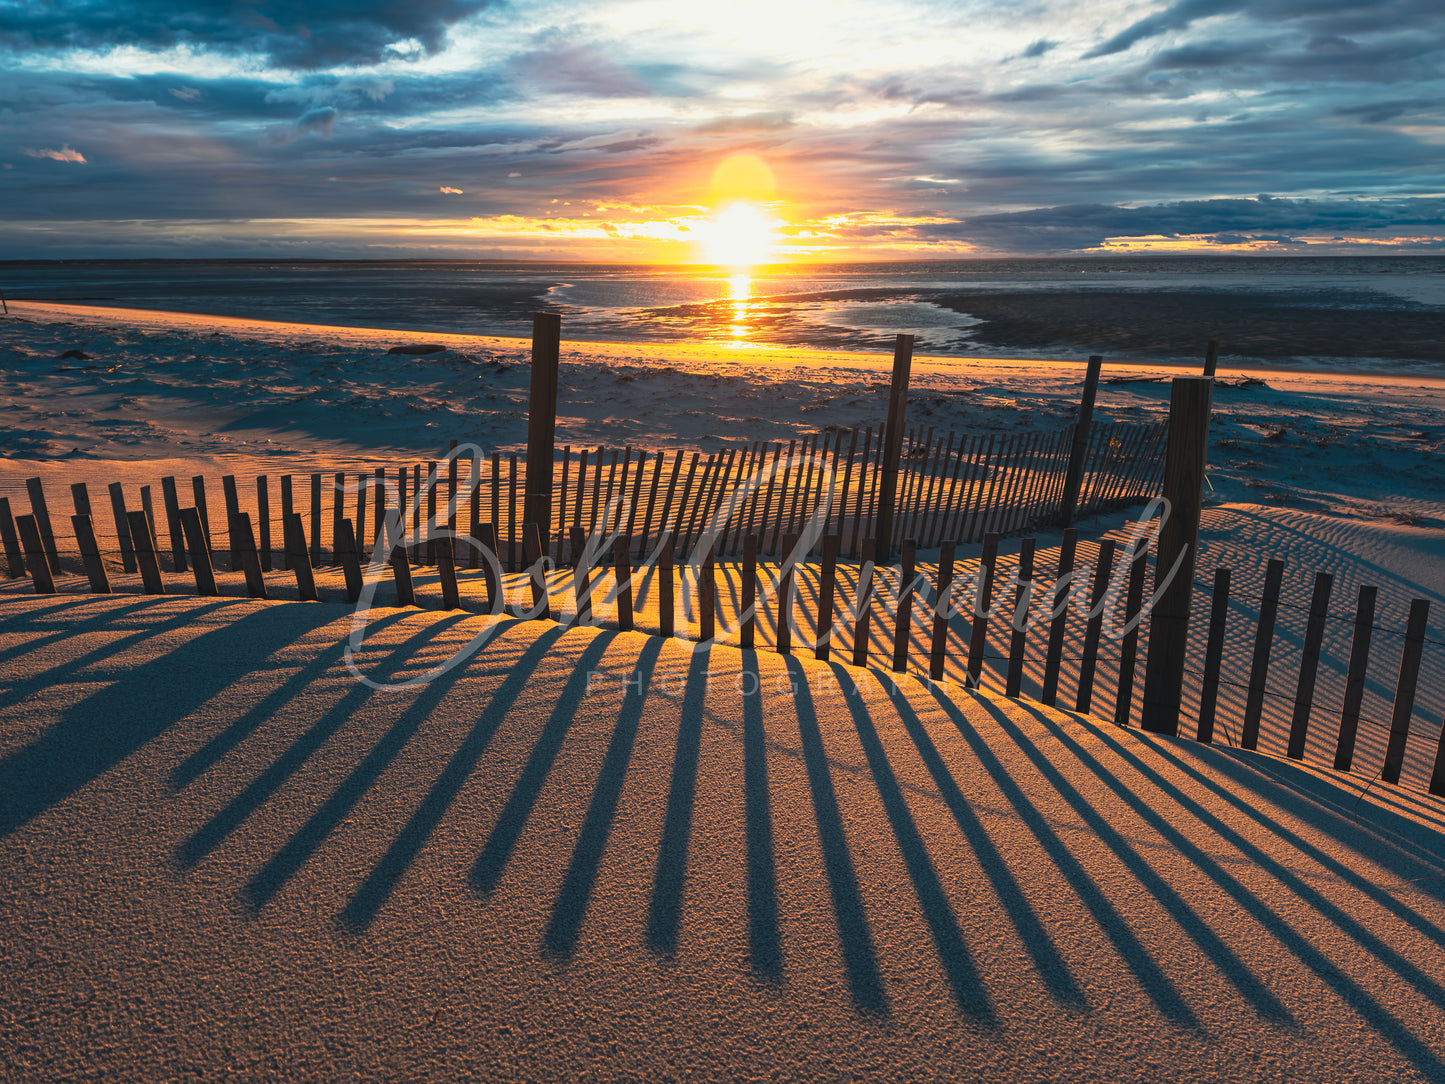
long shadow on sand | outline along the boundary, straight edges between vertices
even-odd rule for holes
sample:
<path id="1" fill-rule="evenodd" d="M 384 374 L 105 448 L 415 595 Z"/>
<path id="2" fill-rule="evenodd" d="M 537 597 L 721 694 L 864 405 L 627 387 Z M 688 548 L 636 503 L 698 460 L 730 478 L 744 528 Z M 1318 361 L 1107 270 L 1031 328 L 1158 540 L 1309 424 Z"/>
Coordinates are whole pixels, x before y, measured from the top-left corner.
<path id="1" fill-rule="evenodd" d="M 432 834 L 481 757 L 500 724 L 533 675 L 535 667 L 550 647 L 568 631 L 565 626 L 555 625 L 540 634 L 519 663 L 513 666 L 478 719 L 433 783 L 432 787 L 384 854 L 341 911 L 338 921 L 350 933 L 361 933 L 369 927 L 398 882 Z M 597 636 L 583 653 L 567 686 L 563 701 L 575 712 L 579 683 L 584 690 L 587 674 L 611 637 L 605 634 Z"/>
<path id="2" fill-rule="evenodd" d="M 690 840 L 708 677 L 709 650 L 695 650 L 690 661 L 679 713 L 679 726 L 665 815 L 653 885 L 646 938 L 649 948 L 665 955 L 675 954 L 686 879 L 688 845 Z"/>
<path id="3" fill-rule="evenodd" d="M 1199 1022 L 1177 989 L 1143 945 L 1127 919 L 1115 907 L 1043 815 L 1035 806 L 963 712 L 947 693 L 934 685 L 930 691 L 1009 803 L 1077 894 L 1117 953 L 1164 1016 L 1183 1026 L 1199 1029 Z M 987 706 L 987 698 L 979 697 L 976 702 Z"/>
<path id="4" fill-rule="evenodd" d="M 259 910 L 286 884 L 347 816 L 364 795 L 372 788 L 464 672 L 455 669 L 428 682 L 329 797 L 248 883 L 242 893 L 249 907 Z M 463 745 L 475 763 L 537 665 L 562 632 L 558 629 L 548 629 L 518 659 L 492 697 Z M 337 710 L 349 714 L 354 708 L 338 706 Z"/>
<path id="5" fill-rule="evenodd" d="M 828 879 L 844 966 L 854 1004 L 863 1014 L 887 1016 L 891 1011 L 879 971 L 873 938 L 867 920 L 858 879 L 850 855 L 837 794 L 832 782 L 816 709 L 804 674 L 800 684 L 801 664 L 791 656 L 783 656 L 797 691 L 794 704 L 799 726 L 801 750 L 808 781 L 826 874 Z"/>
<path id="6" fill-rule="evenodd" d="M 339 701 L 296 738 L 277 758 L 222 808 L 175 849 L 175 860 L 180 869 L 188 869 L 199 863 L 260 808 L 338 731 L 346 725 L 360 706 L 375 693 L 367 686 L 356 682 Z M 392 651 L 389 657 L 401 663 L 414 659 L 416 652 L 440 631 L 463 619 L 461 614 L 426 624 Z"/>
<path id="7" fill-rule="evenodd" d="M 997 1028 L 1000 1022 L 983 984 L 976 964 L 959 929 L 957 918 L 941 883 L 878 734 L 877 727 L 862 697 L 856 693 L 842 697 L 848 706 L 869 768 L 928 926 L 954 998 L 961 1009 L 979 1021 Z M 798 698 L 809 697 L 807 677 L 798 661 L 789 656 L 786 660 L 794 677 L 800 679 Z M 845 690 L 851 676 L 837 664 L 833 667 Z"/>
<path id="8" fill-rule="evenodd" d="M 768 782 L 768 756 L 762 704 L 762 682 L 756 651 L 750 649 L 741 651 L 742 697 L 743 710 L 742 727 L 745 825 L 749 928 L 749 966 L 755 975 L 775 982 L 783 976 L 783 962 L 779 924 L 776 868 L 773 844 L 773 821 Z"/>
<path id="9" fill-rule="evenodd" d="M 636 738 L 648 687 L 664 642 L 661 638 L 648 637 L 640 651 L 637 663 L 626 685 L 623 700 L 566 873 L 556 895 L 543 940 L 546 951 L 565 959 L 573 954 L 616 814 Z"/>
<path id="10" fill-rule="evenodd" d="M 269 657 L 334 619 L 334 613 L 326 607 L 262 607 L 192 638 L 147 661 L 115 673 L 90 696 L 65 710 L 59 720 L 32 743 L 0 760 L 0 838 L 7 835 L 106 772 L 213 697 L 224 691 L 238 676 L 264 668 Z M 157 628 L 153 626 L 83 655 L 65 667 L 67 673 L 96 662 L 132 643 L 155 635 Z M 224 606 L 226 602 L 187 610 L 189 620 Z M 226 665 L 216 666 L 217 657 L 225 657 Z M 181 625 L 181 618 L 165 624 Z"/>
<path id="11" fill-rule="evenodd" d="M 603 632 L 596 635 L 580 655 L 533 747 L 510 796 L 471 870 L 469 878 L 471 887 L 484 896 L 490 895 L 497 887 L 549 773 L 560 752 L 565 738 L 579 711 L 578 706 L 585 694 L 589 672 L 596 669 L 609 643 L 619 634 Z"/>
<path id="12" fill-rule="evenodd" d="M 1345 975 L 1309 939 L 1300 934 L 1160 812 L 1140 800 L 1063 727 L 1040 713 L 1034 713 L 1098 780 L 1225 891 L 1241 908 L 1316 974 L 1431 1080 L 1445 1075 L 1445 1063 L 1394 1016 Z M 1274 859 L 1197 802 L 1182 795 L 1161 774 L 1135 756 L 1123 751 L 1126 760 L 1179 806 L 1250 859 L 1432 1003 L 1445 1008 L 1445 989 L 1289 868 Z M 1119 752 L 1118 742 L 1106 742 Z"/>
<path id="13" fill-rule="evenodd" d="M 1019 749 L 1085 823 L 1162 906 L 1182 931 L 1213 961 L 1220 971 L 1261 1017 L 1288 1026 L 1296 1023 L 1288 1010 L 1249 967 L 1189 905 L 1178 891 L 1168 883 L 1100 812 L 1008 717 L 1006 713 L 988 699 L 980 696 L 976 701 L 1016 743 Z M 934 692 L 941 702 L 945 699 L 935 688 Z M 1027 704 L 1020 704 L 1026 710 L 1031 710 Z"/>
<path id="14" fill-rule="evenodd" d="M 953 816 L 1021 939 L 1046 987 L 1061 1003 L 1082 1009 L 1088 1007 L 1084 992 L 1066 964 L 1008 864 L 951 774 L 947 765 L 912 705 L 894 683 L 887 682 L 884 686 L 905 730 L 913 741 L 945 804 Z M 852 678 L 842 667 L 833 664 L 841 683 Z M 859 709 L 856 705 L 853 709 L 857 720 Z"/>

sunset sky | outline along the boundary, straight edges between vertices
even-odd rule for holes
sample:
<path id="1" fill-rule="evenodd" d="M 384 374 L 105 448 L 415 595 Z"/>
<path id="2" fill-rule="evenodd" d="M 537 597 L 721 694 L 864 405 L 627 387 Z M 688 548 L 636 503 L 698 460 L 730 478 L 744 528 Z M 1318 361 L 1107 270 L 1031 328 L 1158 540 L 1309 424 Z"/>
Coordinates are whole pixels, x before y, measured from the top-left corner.
<path id="1" fill-rule="evenodd" d="M 738 262 L 756 259 L 883 259 L 1102 252 L 1112 249 L 1237 252 L 1445 251 L 1445 8 L 1440 0 L 1221 0 L 959 3 L 781 0 L 596 0 L 592 4 L 453 0 L 0 1 L 0 258 L 161 256 L 426 257 Z"/>

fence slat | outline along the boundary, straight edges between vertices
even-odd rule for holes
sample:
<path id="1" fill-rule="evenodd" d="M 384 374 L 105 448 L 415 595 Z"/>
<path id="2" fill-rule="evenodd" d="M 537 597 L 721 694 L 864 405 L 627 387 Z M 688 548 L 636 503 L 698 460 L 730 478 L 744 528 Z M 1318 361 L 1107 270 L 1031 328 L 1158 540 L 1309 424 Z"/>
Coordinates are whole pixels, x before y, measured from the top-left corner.
<path id="1" fill-rule="evenodd" d="M 32 477 L 25 482 L 32 510 L 47 559 L 52 570 L 59 572 L 61 568 L 60 559 L 41 477 Z"/>
<path id="2" fill-rule="evenodd" d="M 1296 691 L 1295 702 L 1288 743 L 1287 755 L 1290 759 L 1303 760 L 1309 719 L 1313 703 L 1314 692 L 1333 581 L 1333 575 L 1320 571 L 1315 578 Z"/>
<path id="3" fill-rule="evenodd" d="M 237 512 L 228 516 L 228 534 L 232 549 L 233 567 L 239 567 L 244 573 L 249 597 L 255 599 L 267 599 L 267 595 L 249 514 Z"/>
<path id="4" fill-rule="evenodd" d="M 40 532 L 36 516 L 31 514 L 17 517 L 16 521 L 28 568 L 36 594 L 55 594 L 56 590 L 43 539 Z"/>
<path id="5" fill-rule="evenodd" d="M 494 522 L 479 523 L 477 535 L 480 549 L 479 557 L 486 594 L 486 612 L 497 616 L 505 611 L 505 598 L 502 586 L 500 561 L 496 528 Z"/>
<path id="6" fill-rule="evenodd" d="M 8 498 L 0 496 L 0 539 L 3 543 L 7 566 L 7 575 L 11 578 L 18 578 L 25 575 L 25 567 L 21 546 L 15 521 Z"/>
<path id="7" fill-rule="evenodd" d="M 1100 541 L 1090 600 L 1090 607 L 1079 671 L 1075 702 L 1075 711 L 1082 714 L 1088 714 L 1091 707 L 1099 644 L 1104 617 L 1105 602 L 1114 561 L 1116 544 L 1111 538 Z"/>
<path id="8" fill-rule="evenodd" d="M 741 648 L 750 649 L 754 648 L 756 625 L 758 540 L 756 535 L 748 534 L 742 540 L 741 595 Z"/>
<path id="9" fill-rule="evenodd" d="M 322 496 L 321 485 L 322 475 L 318 473 L 311 473 L 310 479 L 310 563 L 313 568 L 321 563 L 322 545 Z"/>
<path id="10" fill-rule="evenodd" d="M 1063 644 L 1067 627 L 1069 606 L 1072 590 L 1078 533 L 1076 528 L 1067 528 L 1063 533 L 1059 559 L 1058 572 L 1050 605 L 1051 620 L 1040 703 L 1051 707 L 1056 704 Z"/>
<path id="11" fill-rule="evenodd" d="M 633 627 L 630 538 L 620 537 L 614 540 L 612 553 L 616 587 L 617 624 L 620 631 L 631 631 Z"/>
<path id="12" fill-rule="evenodd" d="M 791 652 L 792 611 L 794 576 L 794 554 L 798 540 L 797 536 L 790 533 L 782 537 L 782 550 L 779 556 L 779 581 L 777 593 L 777 624 L 776 651 L 781 654 L 787 654 Z"/>
<path id="13" fill-rule="evenodd" d="M 699 567 L 697 584 L 699 619 L 699 643 L 710 644 L 715 639 L 716 589 L 715 558 L 710 548 L 706 553 Z"/>
<path id="14" fill-rule="evenodd" d="M 136 554 L 137 563 L 142 576 L 144 593 L 151 595 L 164 595 L 165 591 L 157 557 L 153 523 L 145 510 L 127 512 L 127 518 Z"/>
<path id="15" fill-rule="evenodd" d="M 548 589 L 539 523 L 521 523 L 523 555 L 529 577 L 532 598 L 531 617 L 538 620 L 546 620 L 551 618 Z"/>
<path id="16" fill-rule="evenodd" d="M 442 609 L 448 611 L 460 609 L 460 594 L 456 576 L 454 543 L 451 534 L 437 534 L 430 543 L 431 559 L 437 569 L 442 593 Z M 341 520 L 343 530 L 349 531 L 349 521 Z M 336 556 L 339 561 L 345 561 L 339 551 Z M 338 537 L 338 548 L 343 543 Z"/>
<path id="17" fill-rule="evenodd" d="M 75 543 L 81 552 L 81 564 L 85 564 L 85 579 L 90 580 L 91 594 L 110 594 L 110 578 L 105 573 L 105 562 L 100 559 L 100 546 L 95 540 L 95 525 L 91 521 L 90 513 L 83 515 L 71 515 L 71 528 L 75 530 Z"/>
<path id="18" fill-rule="evenodd" d="M 676 543 L 676 531 L 665 533 L 665 540 L 656 566 L 659 588 L 659 615 L 661 636 L 670 638 L 675 635 L 675 612 L 674 555 Z"/>
<path id="19" fill-rule="evenodd" d="M 1211 610 L 1201 687 L 1199 716 L 1196 732 L 1196 741 L 1207 744 L 1212 742 L 1229 597 L 1231 569 L 1222 567 L 1216 569 L 1213 581 Z"/>
<path id="20" fill-rule="evenodd" d="M 1021 542 L 1013 608 L 1010 619 L 1011 632 L 1009 657 L 1006 678 L 1005 695 L 1012 698 L 1020 697 L 1024 657 L 1028 631 L 1028 618 L 1033 596 L 1033 569 L 1036 545 L 1036 538 L 1025 538 Z"/>
<path id="21" fill-rule="evenodd" d="M 930 655 L 930 677 L 934 680 L 942 680 L 946 663 L 949 628 L 949 621 L 954 574 L 955 546 L 951 540 L 941 544 L 935 591 L 934 614 Z"/>
<path id="22" fill-rule="evenodd" d="M 240 511 L 237 487 L 234 475 L 225 475 L 222 479 L 224 504 L 225 504 L 230 567 L 230 571 L 241 571 L 235 539 L 230 533 L 233 517 Z"/>
<path id="23" fill-rule="evenodd" d="M 113 517 L 116 525 L 117 538 L 121 553 L 123 571 L 129 574 L 135 573 L 138 568 L 134 551 L 134 545 L 130 535 L 128 512 L 125 502 L 122 485 L 118 483 L 111 483 L 108 488 Z"/>
<path id="24" fill-rule="evenodd" d="M 901 547 L 900 579 L 895 618 L 892 667 L 894 673 L 906 673 L 912 627 L 912 608 L 916 555 L 916 541 L 911 538 L 904 538 Z"/>
<path id="25" fill-rule="evenodd" d="M 967 665 L 967 684 L 969 688 L 981 688 L 981 673 L 986 649 L 999 537 L 995 532 L 984 536 L 979 568 L 975 578 L 975 588 L 973 600 L 973 617 Z"/>
<path id="26" fill-rule="evenodd" d="M 304 601 L 320 601 L 314 582 L 313 568 L 308 552 L 304 524 L 300 513 L 293 512 L 284 522 L 285 536 L 285 544 L 291 568 L 295 575 L 300 599 Z"/>
<path id="27" fill-rule="evenodd" d="M 343 518 L 338 525 L 338 532 L 336 542 L 336 559 L 343 569 L 346 585 L 348 603 L 353 604 L 359 600 L 363 587 L 363 577 L 358 549 L 357 537 L 350 520 Z M 454 584 L 455 580 L 454 574 L 452 578 Z"/>
<path id="28" fill-rule="evenodd" d="M 294 504 L 293 479 L 290 474 L 285 474 L 280 477 L 281 493 L 282 569 L 288 571 L 292 569 L 291 557 L 286 526 L 295 510 Z M 400 474 L 400 491 L 403 495 L 401 504 L 404 509 L 405 475 L 404 469 Z M 199 500 L 196 507 L 199 509 Z"/>
<path id="29" fill-rule="evenodd" d="M 403 541 L 405 537 L 405 518 L 406 506 L 403 502 L 396 512 L 394 517 L 388 516 L 388 526 L 385 530 L 390 563 L 399 607 L 416 605 L 415 594 L 407 548 Z M 296 530 L 300 529 L 299 516 L 295 516 Z M 298 584 L 301 576 L 298 565 Z M 310 573 L 309 567 L 306 573 L 309 579 Z M 405 468 L 401 477 L 405 478 Z"/>
<path id="30" fill-rule="evenodd" d="M 1244 718 L 1242 723 L 1241 748 L 1256 749 L 1268 674 L 1268 669 L 1283 573 L 1284 561 L 1272 558 L 1268 563 L 1261 600 Z"/>
<path id="31" fill-rule="evenodd" d="M 1352 643 L 1341 714 L 1334 768 L 1341 771 L 1349 771 L 1352 765 L 1366 677 L 1376 604 L 1377 588 L 1372 585 L 1359 585 Z"/>
<path id="32" fill-rule="evenodd" d="M 1416 599 L 1411 602 L 1401 660 L 1391 721 L 1390 735 L 1381 777 L 1385 783 L 1398 784 L 1405 750 L 1418 681 L 1418 675 L 1428 620 L 1429 600 Z"/>
<path id="33" fill-rule="evenodd" d="M 259 535 L 258 542 L 262 570 L 266 572 L 272 571 L 273 564 L 269 478 L 263 474 L 256 478 L 258 510 L 257 526 Z"/>
<path id="34" fill-rule="evenodd" d="M 179 516 L 187 544 L 190 568 L 196 584 L 197 595 L 203 597 L 213 597 L 219 594 L 203 528 L 196 508 L 188 507 L 180 509 Z"/>
<path id="35" fill-rule="evenodd" d="M 828 534 L 822 538 L 821 568 L 818 601 L 818 613 L 816 626 L 815 659 L 828 661 L 834 627 L 834 608 L 837 562 L 841 539 L 837 534 Z"/>

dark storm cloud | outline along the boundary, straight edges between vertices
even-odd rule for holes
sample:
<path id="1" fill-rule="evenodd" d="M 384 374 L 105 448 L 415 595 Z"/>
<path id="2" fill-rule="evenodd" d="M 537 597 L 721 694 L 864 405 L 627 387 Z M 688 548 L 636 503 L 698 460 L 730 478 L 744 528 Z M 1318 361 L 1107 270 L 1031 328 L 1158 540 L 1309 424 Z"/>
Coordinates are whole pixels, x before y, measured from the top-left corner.
<path id="1" fill-rule="evenodd" d="M 1292 26 L 1310 34 L 1316 42 L 1346 41 L 1353 35 L 1400 32 L 1418 33 L 1445 20 L 1445 10 L 1438 0 L 1180 0 L 1134 23 L 1084 54 L 1084 59 L 1096 59 L 1128 51 L 1138 43 L 1173 32 L 1184 31 L 1197 22 L 1215 16 L 1238 15 L 1263 27 Z"/>
<path id="2" fill-rule="evenodd" d="M 16 51 L 87 49 L 105 50 L 122 45 L 161 50 L 182 44 L 202 45 L 213 50 L 262 55 L 281 67 L 309 69 L 341 64 L 372 64 L 388 54 L 388 45 L 415 40 L 429 54 L 440 49 L 449 26 L 486 6 L 488 0 L 245 0 L 54 0 L 44 3 L 11 0 L 0 4 L 0 44 Z"/>
<path id="3" fill-rule="evenodd" d="M 1173 202 L 1137 207 L 1089 204 L 1040 208 L 1019 212 L 975 216 L 940 230 L 996 251 L 1027 252 L 1060 252 L 1096 248 L 1112 237 L 1207 237 L 1220 244 L 1265 241 L 1294 244 L 1303 233 L 1369 234 L 1379 231 L 1440 231 L 1445 224 L 1445 198 L 1378 200 L 1295 200 L 1261 196 L 1251 199 L 1223 199 Z"/>

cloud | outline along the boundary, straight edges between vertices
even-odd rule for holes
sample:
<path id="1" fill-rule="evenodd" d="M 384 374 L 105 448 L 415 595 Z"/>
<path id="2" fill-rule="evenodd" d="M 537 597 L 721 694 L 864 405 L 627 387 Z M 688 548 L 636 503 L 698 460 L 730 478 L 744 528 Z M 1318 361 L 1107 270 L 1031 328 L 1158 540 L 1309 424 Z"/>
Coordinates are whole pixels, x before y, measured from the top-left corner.
<path id="1" fill-rule="evenodd" d="M 195 87 L 185 87 L 183 88 L 170 88 L 169 93 L 176 98 L 185 101 L 199 101 L 202 96 L 201 91 Z"/>
<path id="2" fill-rule="evenodd" d="M 1098 204 L 1079 204 L 974 216 L 960 222 L 933 227 L 937 232 L 1001 252 L 1064 252 L 1097 249 L 1112 237 L 1195 238 L 1204 243 L 1231 244 L 1258 242 L 1301 244 L 1302 235 L 1396 231 L 1422 226 L 1437 229 L 1445 218 L 1445 198 L 1363 199 L 1285 199 L 1262 195 L 1254 198 L 1181 201 L 1133 207 Z"/>
<path id="3" fill-rule="evenodd" d="M 313 109 L 304 113 L 291 125 L 283 128 L 273 129 L 269 135 L 270 142 L 276 145 L 284 145 L 311 134 L 318 135 L 324 139 L 330 139 L 339 113 L 335 107 L 327 106 Z"/>
<path id="4" fill-rule="evenodd" d="M 54 0 L 39 4 L 6 5 L 6 21 L 0 28 L 0 45 L 16 51 L 86 49 L 104 51 L 124 46 L 157 51 L 185 45 L 223 53 L 259 55 L 284 68 L 313 69 L 345 64 L 370 64 L 418 53 L 430 55 L 440 51 L 449 27 L 484 8 L 490 0 L 193 0 Z"/>
<path id="5" fill-rule="evenodd" d="M 1044 55 L 1058 46 L 1060 42 L 1041 38 L 1034 41 L 1024 49 L 1021 55 L 1024 58 L 1036 58 Z"/>
<path id="6" fill-rule="evenodd" d="M 464 194 L 464 191 L 458 188 L 446 186 L 441 186 L 439 190 L 441 194 L 448 194 L 459 195 Z"/>
<path id="7" fill-rule="evenodd" d="M 22 148 L 24 154 L 30 157 L 38 159 L 48 159 L 60 162 L 65 162 L 79 164 L 86 164 L 86 160 L 83 155 L 66 144 L 59 150 L 51 148 L 36 149 Z"/>
<path id="8" fill-rule="evenodd" d="M 1182 30 L 1197 20 L 1224 13 L 1238 11 L 1243 5 L 1241 0 L 1181 0 L 1169 7 L 1138 21 L 1085 54 L 1086 59 L 1104 57 L 1127 50 L 1140 41 L 1174 30 Z"/>

